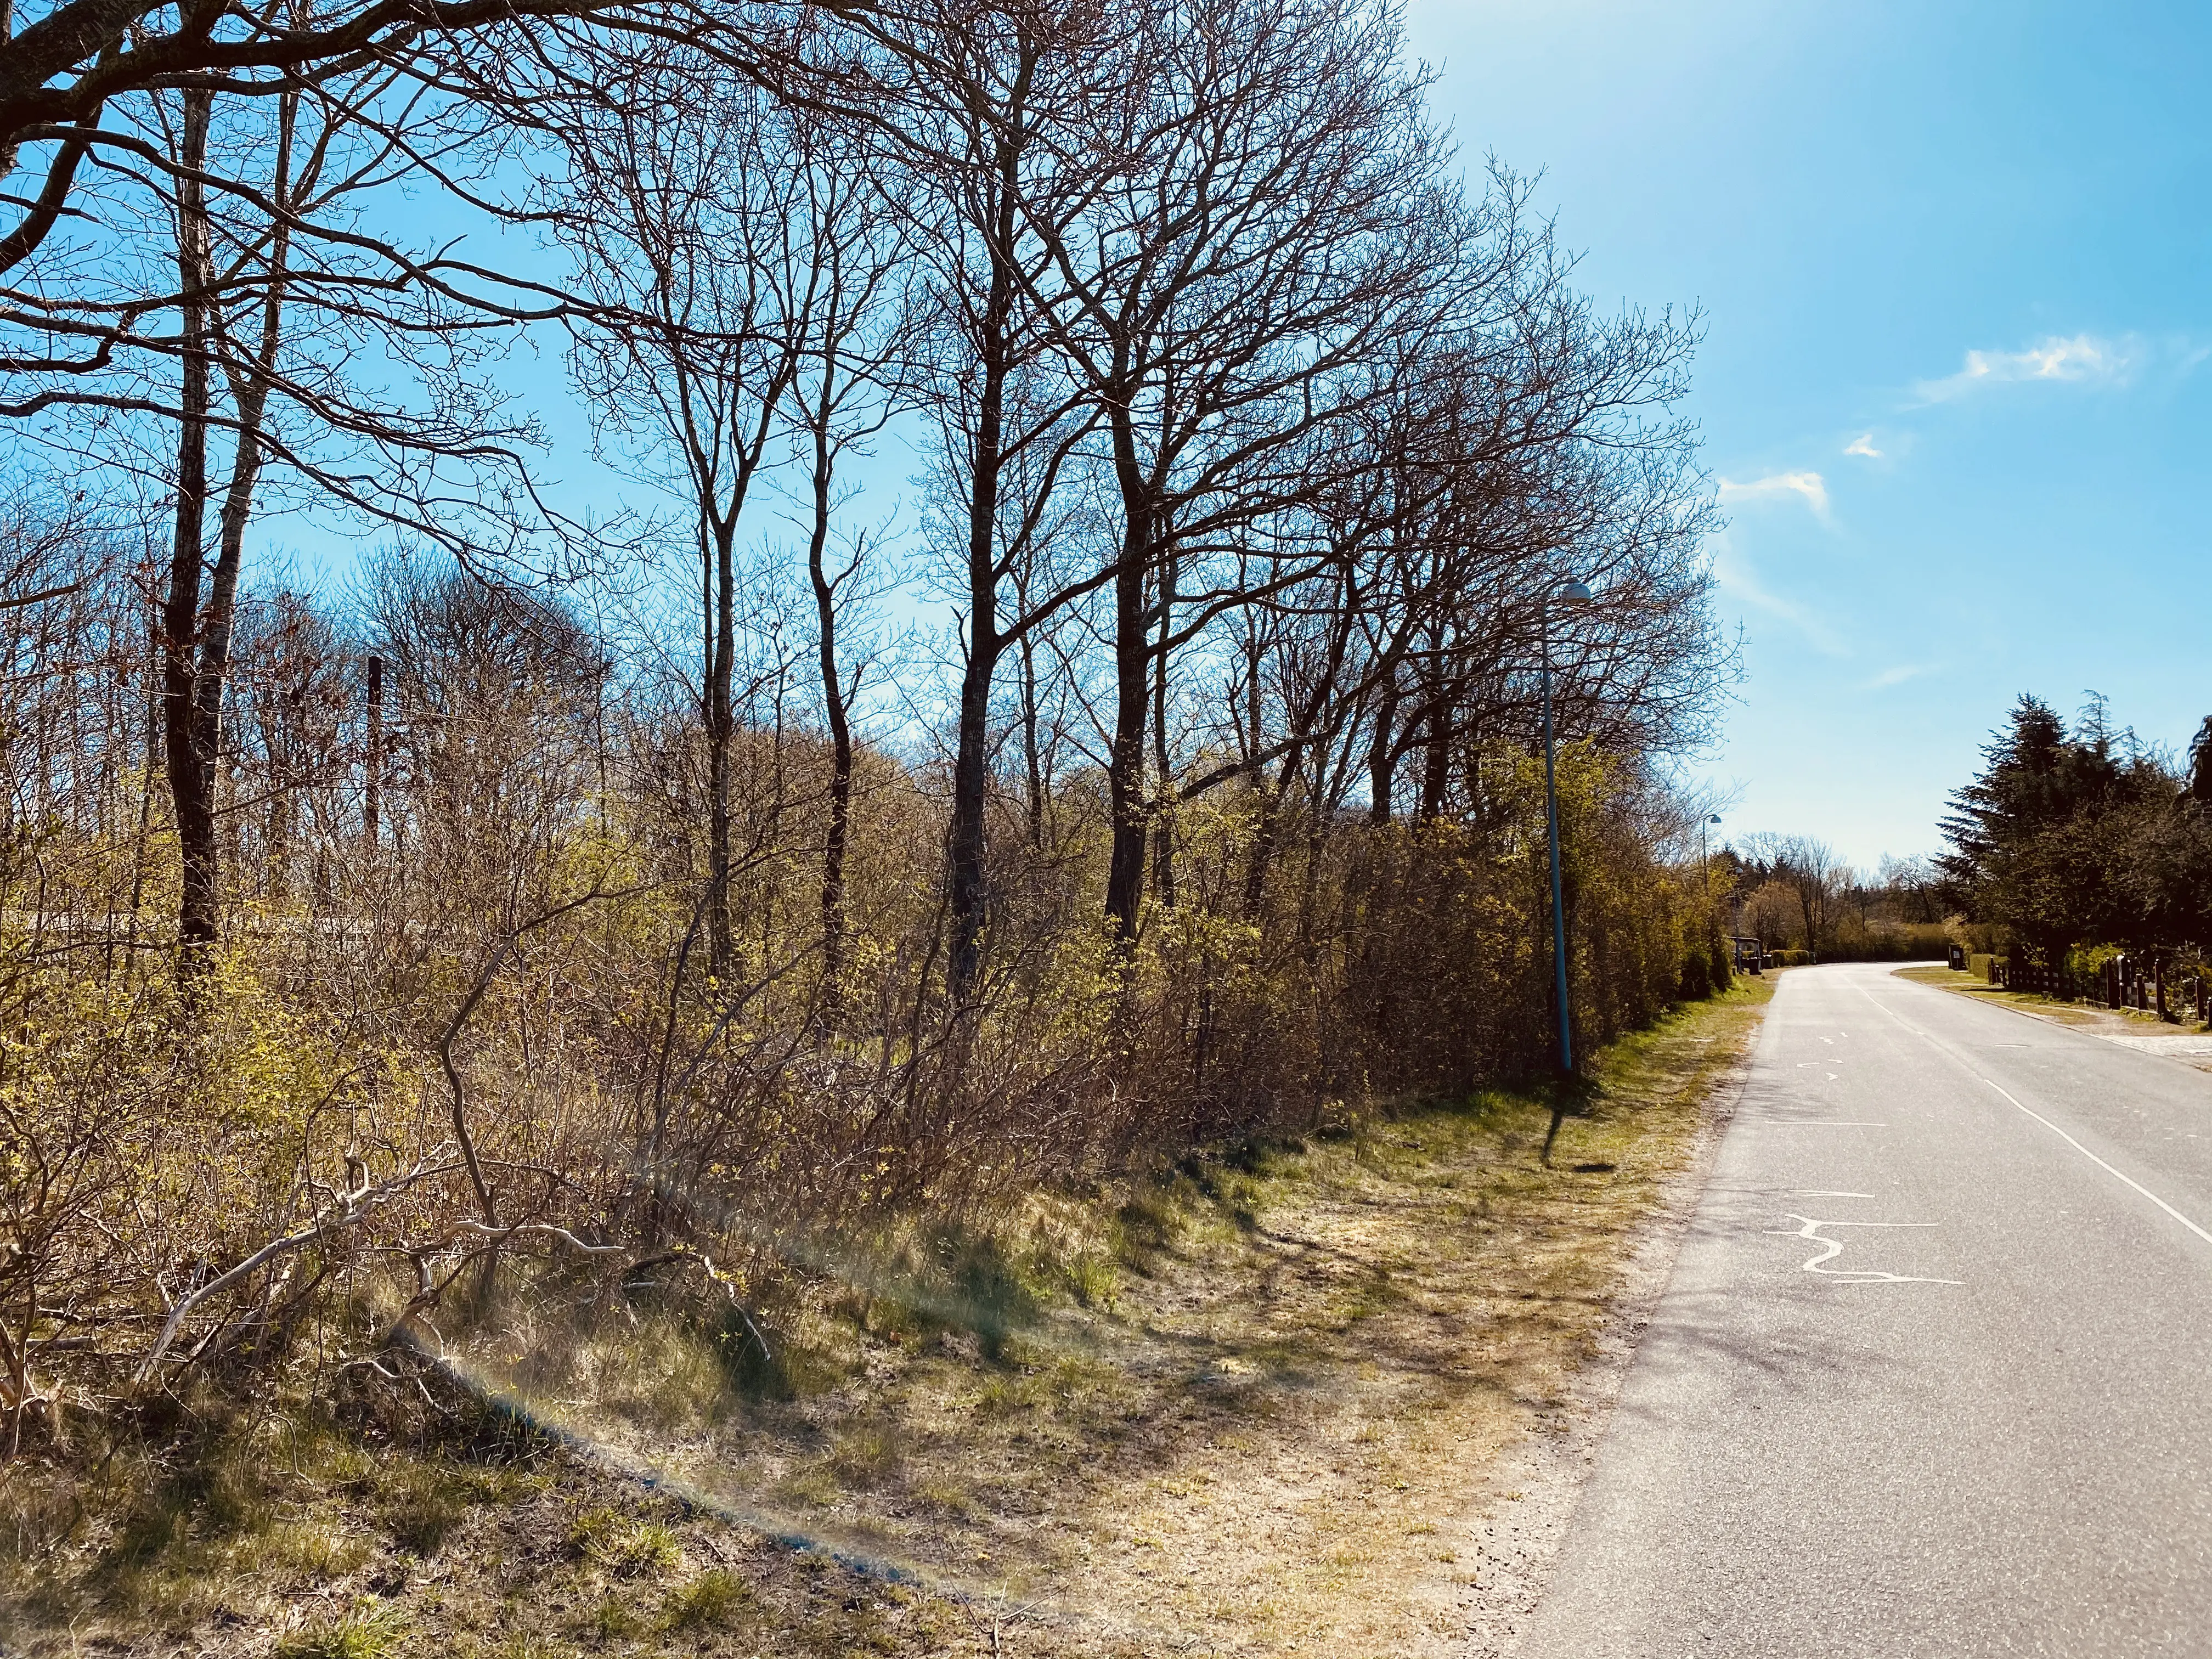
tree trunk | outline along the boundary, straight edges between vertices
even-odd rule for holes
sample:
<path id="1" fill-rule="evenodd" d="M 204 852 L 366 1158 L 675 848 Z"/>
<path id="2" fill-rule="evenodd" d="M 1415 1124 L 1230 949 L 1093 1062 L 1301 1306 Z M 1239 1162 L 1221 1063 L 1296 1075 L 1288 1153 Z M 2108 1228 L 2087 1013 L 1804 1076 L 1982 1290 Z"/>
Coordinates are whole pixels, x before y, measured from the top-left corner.
<path id="1" fill-rule="evenodd" d="M 274 228 L 260 337 L 252 362 L 228 375 L 236 422 L 236 438 L 230 477 L 218 521 L 218 544 L 200 635 L 192 703 L 193 741 L 211 763 L 222 755 L 222 718 L 234 631 L 237 591 L 241 575 L 244 538 L 250 520 L 264 453 L 259 440 L 281 334 L 289 229 L 280 220 Z M 281 204 L 288 195 L 292 100 L 287 98 L 280 118 L 282 136 L 273 197 Z M 289 806 L 281 781 L 271 779 L 281 806 Z"/>
<path id="2" fill-rule="evenodd" d="M 217 897 L 219 871 L 213 796 L 215 758 L 200 719 L 196 657 L 199 637 L 211 368 L 206 291 L 211 281 L 210 231 L 203 190 L 195 175 L 204 167 L 212 93 L 195 87 L 183 93 L 177 256 L 179 281 L 181 374 L 175 528 L 162 626 L 164 739 L 167 772 L 182 856 L 178 977 L 188 984 L 200 977 L 218 934 Z"/>
<path id="3" fill-rule="evenodd" d="M 1245 872 L 1243 896 L 1243 915 L 1255 921 L 1261 909 L 1267 878 L 1279 839 L 1282 807 L 1296 787 L 1302 769 L 1304 749 L 1293 747 L 1283 761 L 1279 776 L 1272 788 L 1263 775 L 1255 776 L 1254 786 L 1257 804 Z"/>
<path id="4" fill-rule="evenodd" d="M 363 811 L 364 842 L 372 857 L 378 849 L 384 757 L 382 658 L 372 653 L 366 661 L 367 726 Z"/>
<path id="5" fill-rule="evenodd" d="M 814 438 L 813 516 L 807 563 L 817 612 L 818 658 L 825 714 L 832 741 L 832 768 L 830 792 L 830 821 L 824 844 L 820 896 L 823 945 L 822 1006 L 825 1018 L 834 1025 L 841 1018 L 845 932 L 845 869 L 853 771 L 853 747 L 844 688 L 837 661 L 836 586 L 825 570 L 825 556 L 832 512 L 831 489 L 834 459 L 828 433 L 834 361 L 825 364 Z"/>
<path id="6" fill-rule="evenodd" d="M 733 963 L 733 930 L 731 900 L 731 753 L 733 728 L 732 686 L 734 646 L 734 514 L 726 521 L 714 524 L 705 540 L 707 572 L 706 682 L 702 712 L 708 772 L 708 921 L 709 974 L 717 980 L 728 978 Z"/>
<path id="7" fill-rule="evenodd" d="M 1419 811 L 1424 819 L 1435 820 L 1443 817 L 1447 811 L 1449 763 L 1453 737 L 1452 710 L 1441 700 L 1431 709 L 1425 748 Z"/>
<path id="8" fill-rule="evenodd" d="M 183 94 L 179 150 L 178 247 L 182 356 L 176 527 L 162 623 L 165 755 L 182 860 L 178 974 L 186 983 L 198 979 L 219 935 L 220 854 L 216 807 L 222 726 L 244 543 L 264 456 L 259 441 L 281 332 L 289 233 L 280 216 L 272 227 L 260 336 L 252 360 L 229 376 L 237 434 L 231 472 L 218 522 L 218 546 L 212 568 L 205 562 L 204 516 L 209 494 L 207 446 L 215 358 L 206 291 L 214 280 L 211 231 L 204 191 L 193 174 L 204 168 L 213 93 L 196 87 Z M 291 138 L 297 104 L 289 95 L 280 102 L 280 138 L 271 198 L 281 205 L 290 193 Z"/>
<path id="9" fill-rule="evenodd" d="M 1105 909 L 1124 950 L 1133 945 L 1138 935 L 1148 835 L 1144 743 L 1149 712 L 1152 647 L 1146 623 L 1145 604 L 1152 517 L 1127 435 L 1126 405 L 1113 416 L 1124 506 L 1124 538 L 1115 578 L 1115 719 L 1109 767 L 1111 838 Z"/>
<path id="10" fill-rule="evenodd" d="M 1153 891 L 1159 903 L 1172 909 L 1176 902 L 1171 788 L 1172 774 L 1168 732 L 1170 643 L 1176 592 L 1175 558 L 1164 550 L 1168 543 L 1165 525 L 1156 526 L 1153 545 L 1162 549 L 1159 601 L 1160 625 L 1152 679 L 1152 730 L 1157 792 L 1152 836 Z"/>
<path id="11" fill-rule="evenodd" d="M 985 876 L 988 716 L 992 679 L 1005 644 L 998 630 L 996 551 L 1006 385 L 1011 360 L 1010 327 L 1016 287 L 1012 255 L 1016 200 L 1012 141 L 1000 140 L 1000 185 L 991 234 L 991 274 L 979 342 L 981 378 L 969 507 L 968 587 L 968 646 L 961 683 L 951 805 L 947 836 L 947 896 L 950 931 L 947 991 L 956 1005 L 969 998 L 977 975 L 987 898 Z"/>
<path id="12" fill-rule="evenodd" d="M 1033 633 L 1024 629 L 1019 647 L 1022 701 L 1021 712 L 1025 781 L 1025 814 L 1028 846 L 1032 853 L 1042 853 L 1045 838 L 1046 789 L 1040 728 L 1040 713 Z M 1027 612 L 1026 594 L 1018 594 L 1018 601 Z"/>
<path id="13" fill-rule="evenodd" d="M 1400 697 L 1395 684 L 1387 686 L 1379 700 L 1369 758 L 1370 799 L 1370 823 L 1376 827 L 1387 825 L 1392 818 L 1395 759 L 1395 717 Z"/>

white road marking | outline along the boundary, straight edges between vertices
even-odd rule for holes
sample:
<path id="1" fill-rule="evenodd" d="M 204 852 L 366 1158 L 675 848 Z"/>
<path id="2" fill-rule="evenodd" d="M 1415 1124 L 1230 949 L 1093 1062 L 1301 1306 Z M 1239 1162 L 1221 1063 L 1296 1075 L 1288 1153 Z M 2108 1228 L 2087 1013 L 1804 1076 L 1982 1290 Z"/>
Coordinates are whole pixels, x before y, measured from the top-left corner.
<path id="1" fill-rule="evenodd" d="M 2171 1204 L 2094 1153 L 2053 1121 L 2024 1104 L 1993 1080 L 1982 1075 L 1947 1043 L 1911 1024 L 1862 986 L 1856 988 L 1893 1020 L 1959 1060 L 1967 1071 L 2024 1114 L 2053 1133 L 2083 1156 L 2143 1197 L 2207 1243 L 2212 1244 L 2212 1232 L 2191 1219 Z"/>
<path id="2" fill-rule="evenodd" d="M 1823 1042 L 1833 1047 L 1833 1039 L 1823 1036 L 1819 1038 Z"/>
<path id="3" fill-rule="evenodd" d="M 1832 1073 L 1828 1073 L 1825 1074 L 1826 1080 L 1838 1080 L 1838 1074 Z"/>
<path id="4" fill-rule="evenodd" d="M 1983 1077 L 1981 1080 L 2016 1108 L 2052 1132 L 2081 1154 L 2147 1199 L 2206 1243 L 2212 1243 L 2212 1232 L 2194 1222 L 2166 1201 L 2089 1150 L 2063 1129 L 2017 1100 L 1992 1080 Z"/>
<path id="5" fill-rule="evenodd" d="M 1820 1228 L 1842 1226 L 1894 1229 L 1933 1228 L 1940 1223 L 1893 1223 L 1866 1221 L 1818 1220 L 1791 1212 L 1784 1217 L 1802 1224 L 1796 1230 L 1765 1230 L 1771 1236 L 1796 1237 L 1824 1245 L 1826 1249 L 1803 1264 L 1802 1270 L 1858 1283 L 1920 1283 L 1962 1285 L 1962 1281 L 1894 1274 L 1880 1270 L 1835 1269 L 1824 1266 L 1845 1249 L 1844 1241 L 1821 1237 Z"/>
<path id="6" fill-rule="evenodd" d="M 1863 1199 L 1871 1199 L 1877 1195 L 1869 1194 L 1826 1189 L 1788 1189 L 1784 1195 L 1796 1196 L 1814 1196 Z"/>

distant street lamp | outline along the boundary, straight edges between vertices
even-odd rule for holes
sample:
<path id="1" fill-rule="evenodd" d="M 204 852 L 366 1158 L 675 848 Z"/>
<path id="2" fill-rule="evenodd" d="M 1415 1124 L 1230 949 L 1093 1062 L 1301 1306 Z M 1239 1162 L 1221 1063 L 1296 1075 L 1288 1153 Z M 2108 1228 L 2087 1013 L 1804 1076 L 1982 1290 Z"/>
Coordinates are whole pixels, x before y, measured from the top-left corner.
<path id="1" fill-rule="evenodd" d="M 1569 997 L 1569 982 L 1563 909 L 1560 853 L 1555 781 L 1555 762 L 1549 652 L 1549 613 L 1553 602 L 1579 608 L 1591 603 L 1591 590 L 1583 582 L 1571 581 L 1545 599 L 1540 608 L 1542 724 L 1545 745 L 1547 821 L 1555 981 L 1561 1073 L 1571 1074 L 1574 1068 Z"/>
<path id="2" fill-rule="evenodd" d="M 1701 879 L 1707 901 L 1707 917 L 1709 934 L 1717 931 L 1710 876 L 1710 860 L 1707 847 L 1707 827 L 1719 825 L 1723 821 L 1721 816 L 1716 813 L 1706 817 L 1700 826 Z"/>

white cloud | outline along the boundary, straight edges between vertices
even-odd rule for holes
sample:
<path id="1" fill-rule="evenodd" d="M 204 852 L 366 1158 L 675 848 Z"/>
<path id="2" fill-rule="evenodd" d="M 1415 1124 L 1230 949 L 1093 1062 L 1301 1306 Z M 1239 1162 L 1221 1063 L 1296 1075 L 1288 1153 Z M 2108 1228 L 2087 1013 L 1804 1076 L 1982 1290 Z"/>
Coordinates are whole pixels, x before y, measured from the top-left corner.
<path id="1" fill-rule="evenodd" d="M 1768 588 L 1724 532 L 1710 539 L 1715 579 L 1723 590 L 1748 607 L 1768 613 L 1794 626 L 1817 652 L 1832 658 L 1849 658 L 1850 647 L 1814 611 Z"/>
<path id="2" fill-rule="evenodd" d="M 1881 672 L 1863 684 L 1863 689 L 1871 690 L 1887 690 L 1936 672 L 1935 666 L 1928 665 L 1900 665 Z"/>
<path id="3" fill-rule="evenodd" d="M 1802 497 L 1823 520 L 1829 515 L 1829 501 L 1822 476 L 1815 471 L 1802 471 L 1771 475 L 1753 481 L 1740 483 L 1723 477 L 1718 483 L 1718 497 L 1723 503 L 1769 500 L 1795 495 Z"/>
<path id="4" fill-rule="evenodd" d="M 1869 432 L 1861 435 L 1846 447 L 1843 452 L 1845 455 L 1879 459 L 1882 458 L 1882 452 L 1874 446 L 1873 434 Z"/>
<path id="5" fill-rule="evenodd" d="M 2129 379 L 2142 356 L 2140 342 L 2132 336 L 2115 340 L 2080 333 L 2070 337 L 2048 337 L 2021 351 L 1967 350 L 1961 370 L 1948 378 L 1919 382 L 1914 390 L 1923 403 L 1942 402 L 1990 385 L 2036 381 L 2115 385 Z"/>

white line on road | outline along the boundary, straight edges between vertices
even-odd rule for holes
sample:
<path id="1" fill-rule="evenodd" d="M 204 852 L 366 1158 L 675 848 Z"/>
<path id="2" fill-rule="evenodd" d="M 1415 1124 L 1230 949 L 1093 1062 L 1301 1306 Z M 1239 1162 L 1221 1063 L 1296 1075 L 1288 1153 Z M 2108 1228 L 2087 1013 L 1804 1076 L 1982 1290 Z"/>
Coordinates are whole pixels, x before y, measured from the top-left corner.
<path id="1" fill-rule="evenodd" d="M 2022 1103 L 1990 1079 L 1979 1079 L 2018 1109 L 2058 1136 L 2081 1154 L 2147 1199 L 2206 1243 L 2212 1243 L 2212 1232 L 2194 1222 L 2166 1201 L 2094 1153 L 2056 1124 Z"/>
<path id="2" fill-rule="evenodd" d="M 1960 1061 L 1972 1074 L 2027 1115 L 2045 1127 L 2089 1160 L 2146 1199 L 2207 1243 L 2212 1244 L 2212 1233 L 2185 1215 L 2173 1206 L 2101 1158 L 2060 1127 L 2017 1099 L 1998 1084 L 1973 1069 L 1949 1044 L 1911 1024 L 1862 986 L 1857 988 L 1895 1022 Z"/>

